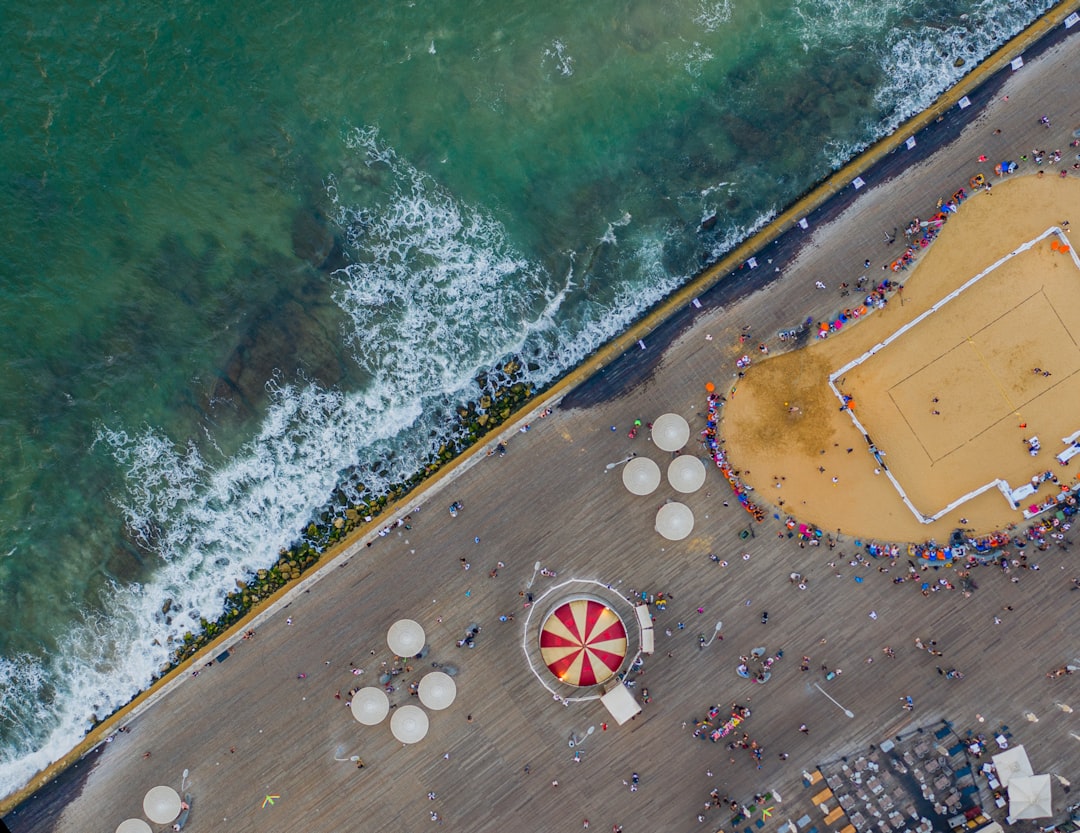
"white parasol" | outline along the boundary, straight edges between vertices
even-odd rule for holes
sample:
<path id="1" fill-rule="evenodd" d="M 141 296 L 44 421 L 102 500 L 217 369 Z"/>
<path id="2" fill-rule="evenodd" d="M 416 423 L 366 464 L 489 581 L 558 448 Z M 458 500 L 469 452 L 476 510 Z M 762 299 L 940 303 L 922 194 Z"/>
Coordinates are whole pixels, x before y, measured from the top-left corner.
<path id="1" fill-rule="evenodd" d="M 676 502 L 670 502 L 661 507 L 656 516 L 655 528 L 658 533 L 669 540 L 682 540 L 690 534 L 694 525 L 694 517 L 692 511 L 684 504 Z"/>
<path id="2" fill-rule="evenodd" d="M 156 824 L 168 824 L 174 821 L 179 815 L 181 811 L 181 799 L 176 790 L 168 786 L 154 786 L 148 791 L 143 800 L 143 807 L 144 813 L 148 819 Z"/>
<path id="3" fill-rule="evenodd" d="M 363 725 L 376 725 L 384 719 L 389 711 L 389 703 L 387 695 L 382 689 L 374 687 L 365 687 L 356 692 L 350 700 L 350 709 L 355 719 Z"/>
<path id="4" fill-rule="evenodd" d="M 677 491 L 683 493 L 692 493 L 699 489 L 705 481 L 706 475 L 705 466 L 699 458 L 689 455 L 680 455 L 670 462 L 667 472 L 667 477 L 672 487 Z"/>
<path id="5" fill-rule="evenodd" d="M 439 671 L 426 674 L 421 680 L 418 687 L 418 695 L 422 704 L 428 708 L 436 711 L 448 708 L 454 701 L 456 697 L 456 685 L 451 676 Z"/>
<path id="6" fill-rule="evenodd" d="M 1023 745 L 1017 745 L 1003 752 L 992 756 L 992 760 L 1002 786 L 1008 787 L 1013 777 L 1032 776 L 1033 771 Z"/>
<path id="7" fill-rule="evenodd" d="M 411 705 L 405 705 L 396 709 L 390 721 L 391 731 L 396 739 L 405 744 L 417 743 L 426 736 L 429 726 L 429 720 L 427 715 L 421 708 Z"/>
<path id="8" fill-rule="evenodd" d="M 1016 776 L 1008 784 L 1009 816 L 1014 819 L 1035 819 L 1053 816 L 1050 774 L 1039 774 L 1041 775 Z"/>
<path id="9" fill-rule="evenodd" d="M 622 477 L 624 485 L 634 495 L 647 495 L 652 493 L 660 483 L 661 475 L 659 466 L 649 458 L 637 457 L 628 462 L 623 469 Z"/>
<path id="10" fill-rule="evenodd" d="M 688 422 L 682 417 L 673 413 L 668 413 L 660 416 L 653 423 L 651 431 L 654 444 L 663 451 L 676 451 L 685 446 L 689 438 L 690 432 Z"/>
<path id="11" fill-rule="evenodd" d="M 387 642 L 390 649 L 396 655 L 402 657 L 412 657 L 420 653 L 424 646 L 426 637 L 423 627 L 415 621 L 410 619 L 402 619 L 395 622 L 389 629 L 387 636 Z"/>
<path id="12" fill-rule="evenodd" d="M 117 827 L 115 833 L 152 833 L 152 829 L 148 823 L 142 819 L 136 818 L 132 818 L 124 821 Z"/>

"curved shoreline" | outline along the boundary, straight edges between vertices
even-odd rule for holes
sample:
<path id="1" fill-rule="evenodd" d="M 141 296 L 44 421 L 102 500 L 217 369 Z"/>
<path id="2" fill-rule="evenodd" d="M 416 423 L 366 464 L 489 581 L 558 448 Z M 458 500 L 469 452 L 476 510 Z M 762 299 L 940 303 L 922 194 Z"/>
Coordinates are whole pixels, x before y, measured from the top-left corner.
<path id="1" fill-rule="evenodd" d="M 628 350 L 636 351 L 637 341 L 657 331 L 681 308 L 688 308 L 692 299 L 719 283 L 730 272 L 794 226 L 798 218 L 818 209 L 848 186 L 852 180 L 902 145 L 901 138 L 927 127 L 967 93 L 981 85 L 1006 66 L 1013 55 L 1052 32 L 1080 3 L 1075 1 L 1054 7 L 972 70 L 970 74 L 945 93 L 929 109 L 911 119 L 890 136 L 878 141 L 714 265 L 675 293 L 620 336 L 610 341 L 545 391 L 541 400 L 511 416 L 502 430 L 505 434 L 547 405 L 563 398 L 570 390 L 603 371 Z M 485 443 L 476 443 L 418 487 L 416 491 L 387 506 L 384 515 L 358 529 L 349 538 L 326 552 L 317 567 L 307 576 L 280 589 L 198 653 L 191 665 L 198 664 L 226 649 L 243 630 L 264 619 L 323 576 L 327 568 L 340 562 L 342 556 L 350 557 L 383 526 L 439 492 L 444 485 L 484 457 L 478 453 Z M 181 680 L 191 666 L 185 661 L 88 733 L 73 750 L 33 778 L 27 785 L 0 802 L 0 815 L 7 812 L 104 741 L 120 725 L 149 707 Z"/>

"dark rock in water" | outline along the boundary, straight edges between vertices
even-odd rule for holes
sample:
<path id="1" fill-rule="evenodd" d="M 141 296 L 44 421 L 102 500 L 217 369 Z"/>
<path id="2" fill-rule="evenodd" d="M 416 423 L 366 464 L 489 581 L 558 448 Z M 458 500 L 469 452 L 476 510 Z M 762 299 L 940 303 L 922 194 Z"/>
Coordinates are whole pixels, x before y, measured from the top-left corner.
<path id="1" fill-rule="evenodd" d="M 763 149 L 771 146 L 770 137 L 767 131 L 754 122 L 734 114 L 729 114 L 721 118 L 721 125 L 729 137 L 731 143 L 741 155 L 753 158 L 758 157 Z"/>
<path id="2" fill-rule="evenodd" d="M 240 340 L 217 372 L 217 379 L 209 396 L 208 411 L 216 417 L 228 414 L 244 419 L 260 412 L 267 399 L 266 383 L 277 374 L 289 382 L 301 377 L 317 382 L 325 387 L 333 387 L 345 381 L 348 373 L 347 362 L 339 335 L 339 310 L 325 299 L 325 289 L 320 294 L 313 285 L 300 285 L 291 293 L 281 292 L 266 302 L 252 319 Z"/>
<path id="3" fill-rule="evenodd" d="M 318 269 L 322 268 L 330 257 L 337 244 L 334 232 L 329 228 L 325 218 L 320 211 L 309 209 L 300 209 L 294 215 L 292 223 L 291 236 L 294 255 Z"/>
<path id="4" fill-rule="evenodd" d="M 716 225 L 718 221 L 718 214 L 715 213 L 710 216 L 701 222 L 700 229 L 706 231 L 713 229 Z"/>

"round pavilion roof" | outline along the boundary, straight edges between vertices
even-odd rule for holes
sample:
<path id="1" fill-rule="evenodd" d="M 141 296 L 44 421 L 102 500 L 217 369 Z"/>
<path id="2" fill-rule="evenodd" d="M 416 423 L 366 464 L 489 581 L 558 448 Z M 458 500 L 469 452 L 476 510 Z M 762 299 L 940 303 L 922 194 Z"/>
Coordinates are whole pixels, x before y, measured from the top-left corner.
<path id="1" fill-rule="evenodd" d="M 627 654 L 627 634 L 625 626 L 617 613 L 601 601 L 591 598 L 577 598 L 562 603 L 549 614 L 540 631 L 541 655 L 549 670 L 562 682 L 575 686 L 593 686 L 608 680 L 617 672 Z"/>

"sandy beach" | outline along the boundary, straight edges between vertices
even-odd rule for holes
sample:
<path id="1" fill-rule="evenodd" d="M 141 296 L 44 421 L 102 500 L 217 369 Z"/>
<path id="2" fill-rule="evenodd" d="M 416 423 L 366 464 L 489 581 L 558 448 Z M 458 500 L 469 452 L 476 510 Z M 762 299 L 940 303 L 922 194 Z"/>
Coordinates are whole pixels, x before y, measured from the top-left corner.
<path id="1" fill-rule="evenodd" d="M 1057 235 L 998 267 L 888 347 L 843 376 L 839 389 L 852 398 L 852 407 L 905 492 L 928 517 L 965 494 L 1001 477 L 1016 488 L 1050 467 L 1062 485 L 1075 481 L 1076 458 L 1063 467 L 1052 456 L 1067 446 L 1060 440 L 1078 430 L 1071 420 L 1080 403 L 1075 375 L 1080 321 L 1070 301 L 1080 275 L 1072 258 L 1050 248 Z M 1080 216 L 1080 188 L 1075 180 L 1036 174 L 1031 165 L 1027 176 L 997 183 L 990 194 L 979 190 L 952 215 L 935 242 L 904 272 L 881 271 L 876 263 L 866 273 L 871 287 L 885 276 L 904 285 L 883 307 L 854 320 L 824 340 L 813 334 L 806 348 L 755 362 L 738 381 L 724 411 L 723 429 L 730 461 L 768 504 L 827 530 L 839 529 L 890 541 L 946 540 L 953 528 L 964 527 L 982 535 L 1024 521 L 997 489 L 973 499 L 936 523 L 924 524 L 900 502 L 898 492 L 869 452 L 866 439 L 826 384 L 830 374 L 884 341 L 1011 252 L 1071 216 Z M 1041 434 L 1047 450 L 1033 458 L 1024 440 Z M 1024 505 L 1057 491 L 1057 484 L 1047 481 Z M 854 294 L 853 306 L 864 309 L 863 294 Z"/>
<path id="2" fill-rule="evenodd" d="M 177 674 L 143 706 L 109 721 L 101 730 L 111 738 L 82 760 L 83 779 L 56 800 L 48 785 L 3 818 L 13 832 L 109 830 L 140 813 L 147 789 L 165 783 L 194 796 L 188 830 L 418 830 L 438 823 L 468 831 L 581 829 L 728 830 L 730 813 L 697 818 L 713 787 L 743 804 L 767 789 L 783 795 L 783 804 L 762 828 L 771 832 L 807 811 L 826 829 L 803 784 L 802 772 L 949 719 L 959 732 L 1009 725 L 1038 771 L 1080 776 L 1080 722 L 1067 701 L 1076 686 L 1045 673 L 1064 664 L 1080 622 L 1070 580 L 1077 574 L 1066 542 L 1038 556 L 1040 571 L 980 569 L 972 595 L 944 590 L 926 598 L 862 555 L 851 537 L 923 538 L 926 533 L 875 477 L 841 413 L 821 379 L 993 260 L 1065 218 L 1080 196 L 1077 180 L 1023 175 L 965 203 L 911 275 L 903 296 L 841 333 L 796 351 L 775 333 L 805 319 L 829 320 L 850 303 L 837 288 L 894 256 L 881 233 L 923 215 L 975 173 L 977 156 L 1016 158 L 1037 146 L 1067 149 L 1080 114 L 1073 77 L 1077 48 L 1069 39 L 1009 78 L 977 120 L 946 146 L 891 181 L 871 182 L 848 212 L 809 231 L 797 259 L 761 265 L 778 270 L 766 287 L 697 318 L 634 385 L 588 407 L 560 408 L 538 419 L 541 403 L 506 433 L 507 456 L 475 454 L 450 477 L 439 478 L 398 512 L 410 521 L 380 538 L 376 529 Z M 596 582 L 620 610 L 629 597 L 667 595 L 665 608 L 653 607 L 657 650 L 645 659 L 632 694 L 651 693 L 641 716 L 619 727 L 594 700 L 563 704 L 582 692 L 533 675 L 534 634 L 524 629 L 526 592 L 539 609 Z M 695 514 L 694 532 L 680 542 L 664 541 L 653 529 L 656 510 L 675 495 L 665 483 L 649 498 L 627 493 L 618 469 L 633 454 L 651 457 L 664 469 L 672 457 L 629 429 L 671 410 L 687 418 L 693 439 L 704 427 L 706 381 L 738 390 L 724 417 L 730 452 L 761 496 L 790 495 L 800 518 L 843 530 L 836 548 L 800 549 L 770 515 L 755 525 L 712 467 L 700 491 L 682 498 Z M 415 704 L 408 687 L 434 664 L 455 666 L 458 698 L 448 710 L 432 713 L 429 735 L 415 746 L 396 743 L 387 725 L 359 726 L 347 709 L 348 692 L 398 668 L 389 697 L 394 707 Z M 694 723 L 712 704 L 751 703 L 747 730 L 766 752 L 760 761 L 690 737 Z M 422 623 L 431 652 L 421 660 L 398 663 L 386 644 L 387 627 L 403 615 Z M 1043 273 L 1047 303 L 1022 324 L 1037 329 L 1015 366 L 1052 363 L 1035 349 L 1053 334 L 1041 324 L 1062 290 Z M 740 657 L 760 645 L 780 658 L 767 687 L 737 675 Z M 969 520 L 992 527 L 1007 519 L 997 494 L 970 504 Z M 734 362 L 761 341 L 773 354 L 740 380 Z M 1048 407 L 1028 420 L 1048 439 L 1063 429 Z M 1033 272 L 1065 271 L 1063 256 L 1033 251 Z M 891 418 L 862 398 L 856 412 L 879 422 L 885 448 Z M 798 397 L 801 422 L 774 407 L 785 390 Z M 945 661 L 913 647 L 915 638 L 937 640 Z M 912 436 L 937 436 L 928 407 Z M 948 498 L 950 475 L 919 499 Z M 960 683 L 935 672 L 939 661 L 965 672 Z M 480 625 L 474 649 L 455 646 L 472 625 Z M 1007 453 L 1018 449 L 1019 428 L 1009 424 Z M 949 415 L 957 438 L 975 428 Z M 698 638 L 716 632 L 725 636 L 702 650 Z M 1055 807 L 1069 801 L 1055 781 Z M 807 583 L 805 592 L 788 579 L 794 571 Z M 1070 363 L 1049 368 L 1068 380 Z M 456 518 L 446 511 L 452 500 L 464 506 Z M 956 383 L 945 396 L 971 396 Z M 1052 131 L 1037 121 L 1052 110 Z M 981 312 L 1002 301 L 989 293 Z M 770 457 L 780 434 L 788 445 Z"/>

